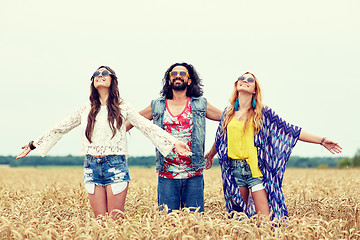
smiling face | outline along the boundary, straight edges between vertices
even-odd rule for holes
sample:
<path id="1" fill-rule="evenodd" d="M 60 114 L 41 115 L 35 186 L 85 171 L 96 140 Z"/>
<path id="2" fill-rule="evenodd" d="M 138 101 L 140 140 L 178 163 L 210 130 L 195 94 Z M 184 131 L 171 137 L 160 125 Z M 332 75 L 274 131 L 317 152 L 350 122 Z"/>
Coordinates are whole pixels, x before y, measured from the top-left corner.
<path id="1" fill-rule="evenodd" d="M 186 67 L 182 66 L 178 65 L 180 66 L 175 66 L 170 73 L 169 85 L 175 90 L 184 90 L 188 87 L 187 86 L 191 84 L 191 80 L 189 77 L 188 71 Z M 186 74 L 182 73 L 185 72 L 186 72 Z"/>
<path id="2" fill-rule="evenodd" d="M 245 74 L 241 76 L 240 76 L 237 81 L 236 84 L 236 90 L 239 92 L 243 92 L 253 94 L 255 94 L 255 91 L 256 85 L 254 77 L 250 74 Z"/>
<path id="3" fill-rule="evenodd" d="M 96 89 L 103 88 L 109 88 L 111 84 L 111 76 L 108 74 L 111 74 L 110 71 L 105 68 L 100 68 L 94 73 L 98 72 L 97 71 L 101 73 L 97 76 L 94 76 L 93 82 L 94 80 L 94 86 Z M 103 76 L 104 75 L 106 76 Z"/>

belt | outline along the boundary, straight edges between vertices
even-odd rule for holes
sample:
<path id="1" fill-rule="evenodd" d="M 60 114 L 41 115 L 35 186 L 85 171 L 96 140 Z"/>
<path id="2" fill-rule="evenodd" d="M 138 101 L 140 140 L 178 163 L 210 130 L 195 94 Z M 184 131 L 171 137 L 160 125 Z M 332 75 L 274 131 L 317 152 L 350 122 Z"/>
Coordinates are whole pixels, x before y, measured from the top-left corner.
<path id="1" fill-rule="evenodd" d="M 235 159 L 229 158 L 229 160 L 230 166 L 234 167 L 243 166 L 247 163 L 246 160 L 247 159 Z"/>
<path id="2" fill-rule="evenodd" d="M 107 156 L 108 155 L 89 155 L 95 158 L 99 158 Z"/>

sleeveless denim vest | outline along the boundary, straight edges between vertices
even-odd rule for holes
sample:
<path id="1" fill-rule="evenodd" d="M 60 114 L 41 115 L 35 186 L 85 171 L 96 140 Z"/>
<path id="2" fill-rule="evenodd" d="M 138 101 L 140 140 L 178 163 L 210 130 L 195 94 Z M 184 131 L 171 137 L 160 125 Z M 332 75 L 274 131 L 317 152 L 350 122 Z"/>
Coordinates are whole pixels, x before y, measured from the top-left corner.
<path id="1" fill-rule="evenodd" d="M 192 145 L 192 149 L 193 155 L 191 156 L 193 169 L 195 170 L 204 169 L 206 161 L 204 159 L 205 141 L 206 111 L 207 105 L 207 100 L 202 97 L 192 97 L 190 103 L 191 108 L 192 112 L 193 122 Z M 163 120 L 165 108 L 165 97 L 161 97 L 157 99 L 152 101 L 151 104 L 153 119 L 153 123 L 164 129 L 164 125 Z M 164 169 L 164 157 L 156 148 L 156 172 L 162 172 Z"/>

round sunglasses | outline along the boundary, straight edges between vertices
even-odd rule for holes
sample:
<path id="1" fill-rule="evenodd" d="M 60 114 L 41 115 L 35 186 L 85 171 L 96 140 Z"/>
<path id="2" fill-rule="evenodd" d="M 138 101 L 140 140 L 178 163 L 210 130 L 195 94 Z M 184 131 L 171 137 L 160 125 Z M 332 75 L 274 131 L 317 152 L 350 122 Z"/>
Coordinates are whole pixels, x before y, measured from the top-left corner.
<path id="1" fill-rule="evenodd" d="M 251 83 L 255 82 L 255 79 L 251 77 L 250 77 L 246 79 L 247 81 L 247 82 Z M 240 76 L 238 79 L 238 80 L 243 81 L 245 81 L 245 77 L 244 76 Z"/>
<path id="2" fill-rule="evenodd" d="M 99 71 L 94 72 L 93 77 L 93 78 L 97 77 L 101 75 L 101 76 L 106 77 L 112 74 L 107 70 L 105 70 L 101 72 Z"/>

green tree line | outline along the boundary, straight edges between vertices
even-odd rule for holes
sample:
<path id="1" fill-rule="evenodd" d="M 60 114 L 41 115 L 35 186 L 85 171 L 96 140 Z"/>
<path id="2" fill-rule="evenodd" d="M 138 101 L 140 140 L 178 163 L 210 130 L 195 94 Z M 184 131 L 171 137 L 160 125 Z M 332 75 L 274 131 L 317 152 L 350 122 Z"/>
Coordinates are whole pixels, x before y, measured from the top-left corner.
<path id="1" fill-rule="evenodd" d="M 338 167 L 342 168 L 347 167 L 356 167 L 360 166 L 360 148 L 359 148 L 353 158 L 350 158 L 346 157 L 342 159 L 341 160 L 338 165 Z"/>
<path id="2" fill-rule="evenodd" d="M 84 160 L 84 156 L 75 156 L 69 155 L 67 156 L 48 156 L 44 157 L 38 156 L 28 156 L 25 158 L 15 160 L 15 156 L 0 156 L 0 164 L 6 164 L 12 167 L 25 166 L 40 166 L 44 165 L 51 166 L 79 166 L 83 165 Z M 329 157 L 305 157 L 291 156 L 287 165 L 288 167 L 303 168 L 316 168 L 320 166 L 331 167 L 351 167 L 360 166 L 360 148 L 353 158 Z M 150 167 L 155 166 L 155 156 L 140 156 L 134 157 L 130 156 L 128 159 L 128 166 L 137 166 Z M 214 165 L 217 166 L 219 165 L 217 157 L 214 160 Z"/>

